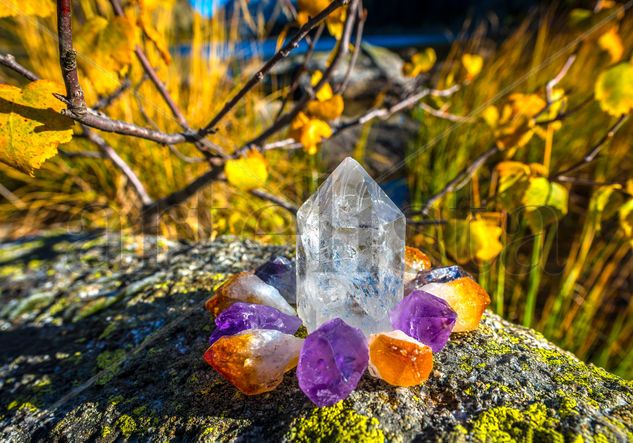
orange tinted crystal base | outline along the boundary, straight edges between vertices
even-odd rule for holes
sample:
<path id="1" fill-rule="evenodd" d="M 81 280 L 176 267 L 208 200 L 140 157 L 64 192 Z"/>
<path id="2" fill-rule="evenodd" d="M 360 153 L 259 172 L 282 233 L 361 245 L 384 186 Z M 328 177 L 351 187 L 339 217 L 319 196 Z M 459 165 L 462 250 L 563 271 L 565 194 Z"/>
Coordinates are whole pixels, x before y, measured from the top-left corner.
<path id="1" fill-rule="evenodd" d="M 374 375 L 395 386 L 406 387 L 418 385 L 427 380 L 433 367 L 433 358 L 431 348 L 407 336 L 401 331 L 394 331 L 389 333 L 381 333 L 372 335 L 369 340 L 370 370 Z"/>
<path id="2" fill-rule="evenodd" d="M 432 266 L 431 261 L 429 257 L 417 248 L 406 246 L 405 249 L 405 281 L 413 279 L 418 272 L 424 270 L 429 270 Z"/>
<path id="3" fill-rule="evenodd" d="M 469 277 L 463 277 L 447 283 L 433 283 L 423 286 L 421 289 L 445 300 L 457 314 L 457 320 L 452 332 L 463 332 L 475 330 L 478 328 L 480 322 L 484 311 L 490 303 L 490 298 L 487 292 L 477 283 Z"/>

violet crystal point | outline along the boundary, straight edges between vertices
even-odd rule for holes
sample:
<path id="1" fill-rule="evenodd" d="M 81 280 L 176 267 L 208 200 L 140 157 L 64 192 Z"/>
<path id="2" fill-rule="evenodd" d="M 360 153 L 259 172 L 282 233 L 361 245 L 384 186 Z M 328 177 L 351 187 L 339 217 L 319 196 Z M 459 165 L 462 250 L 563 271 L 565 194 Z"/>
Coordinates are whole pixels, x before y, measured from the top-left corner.
<path id="1" fill-rule="evenodd" d="M 346 158 L 311 197 L 302 205 L 297 214 L 297 310 L 308 331 L 313 331 L 324 322 L 339 317 L 352 326 L 359 328 L 367 335 L 392 329 L 386 314 L 402 299 L 403 293 L 405 218 L 403 214 L 358 162 L 350 158 Z"/>
<path id="2" fill-rule="evenodd" d="M 236 302 L 218 315 L 215 320 L 216 328 L 213 332 L 209 340 L 211 345 L 223 336 L 233 335 L 245 330 L 250 329 L 277 330 L 290 335 L 294 334 L 301 325 L 301 321 L 298 317 L 285 314 L 272 307 L 258 304 L 251 304 Z"/>
<path id="3" fill-rule="evenodd" d="M 457 315 L 447 302 L 427 292 L 415 290 L 400 302 L 390 315 L 392 325 L 394 329 L 400 330 L 431 348 L 433 352 L 438 352 L 444 347 L 449 338 L 457 319 Z"/>
<path id="4" fill-rule="evenodd" d="M 281 256 L 277 256 L 262 265 L 255 271 L 255 275 L 268 284 L 276 288 L 287 301 L 292 304 L 296 304 L 296 269 L 295 262 Z"/>
<path id="5" fill-rule="evenodd" d="M 297 369 L 297 376 L 300 388 L 317 406 L 329 406 L 347 397 L 355 388 L 368 365 L 369 355 L 367 340 L 361 331 L 348 325 L 338 317 L 323 324 L 306 338 L 300 353 Z"/>

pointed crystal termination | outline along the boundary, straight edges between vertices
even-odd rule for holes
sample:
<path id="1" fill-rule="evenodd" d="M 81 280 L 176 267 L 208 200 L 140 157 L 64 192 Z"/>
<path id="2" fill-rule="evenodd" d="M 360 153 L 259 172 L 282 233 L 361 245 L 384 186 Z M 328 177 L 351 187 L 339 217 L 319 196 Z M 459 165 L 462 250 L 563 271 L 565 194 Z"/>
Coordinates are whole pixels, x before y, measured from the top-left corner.
<path id="1" fill-rule="evenodd" d="M 346 158 L 311 197 L 299 209 L 297 217 L 297 306 L 299 315 L 310 332 L 329 320 L 339 317 L 352 326 L 361 329 L 365 335 L 391 330 L 388 314 L 403 296 L 405 217 L 379 186 L 355 160 Z"/>

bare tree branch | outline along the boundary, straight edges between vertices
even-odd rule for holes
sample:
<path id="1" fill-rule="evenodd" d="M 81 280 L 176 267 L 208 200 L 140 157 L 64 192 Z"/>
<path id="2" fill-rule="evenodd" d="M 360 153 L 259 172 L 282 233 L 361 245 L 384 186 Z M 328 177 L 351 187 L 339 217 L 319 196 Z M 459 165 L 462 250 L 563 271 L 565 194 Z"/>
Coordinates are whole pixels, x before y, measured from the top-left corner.
<path id="1" fill-rule="evenodd" d="M 363 7 L 362 0 L 359 3 L 357 10 L 358 18 L 355 41 L 352 56 L 345 75 L 344 76 L 343 80 L 336 90 L 336 93 L 341 94 L 346 90 L 353 70 L 356 64 L 362 41 L 364 26 L 367 16 L 367 11 Z"/>
<path id="2" fill-rule="evenodd" d="M 281 198 L 262 190 L 258 189 L 254 189 L 249 191 L 249 193 L 261 199 L 272 202 L 276 205 L 281 207 L 294 215 L 296 215 L 298 208 L 293 204 Z"/>
<path id="3" fill-rule="evenodd" d="M 427 214 L 432 205 L 447 194 L 461 189 L 467 182 L 491 157 L 500 152 L 500 148 L 496 145 L 494 145 L 479 156 L 471 163 L 460 172 L 438 192 L 428 199 L 421 211 L 423 214 Z"/>
<path id="4" fill-rule="evenodd" d="M 553 179 L 558 179 L 578 170 L 590 163 L 594 161 L 606 143 L 612 139 L 613 137 L 630 116 L 625 114 L 619 117 L 616 121 L 598 141 L 596 144 L 594 144 L 581 160 L 570 167 L 553 175 Z"/>
<path id="5" fill-rule="evenodd" d="M 108 95 L 99 99 L 96 104 L 92 106 L 92 110 L 99 111 L 109 106 L 126 91 L 131 85 L 129 78 L 126 78 L 119 86 L 115 91 Z"/>
<path id="6" fill-rule="evenodd" d="M 143 206 L 149 205 L 153 201 L 148 194 L 139 178 L 127 164 L 118 154 L 103 138 L 86 126 L 82 126 L 84 133 L 88 140 L 95 144 L 103 154 L 106 157 L 120 170 L 127 179 L 130 185 L 137 195 Z"/>
<path id="7" fill-rule="evenodd" d="M 11 69 L 24 77 L 30 81 L 34 81 L 40 79 L 37 75 L 20 64 L 16 61 L 14 56 L 10 54 L 0 54 L 0 64 L 5 66 Z"/>
<path id="8" fill-rule="evenodd" d="M 290 41 L 285 45 L 257 71 L 237 93 L 234 97 L 227 101 L 223 107 L 197 135 L 201 137 L 214 131 L 216 126 L 235 106 L 250 90 L 257 85 L 272 68 L 278 62 L 289 55 L 290 52 L 298 46 L 300 41 L 307 36 L 309 32 L 317 26 L 335 10 L 351 2 L 355 3 L 359 0 L 334 0 L 330 5 L 300 28 Z"/>

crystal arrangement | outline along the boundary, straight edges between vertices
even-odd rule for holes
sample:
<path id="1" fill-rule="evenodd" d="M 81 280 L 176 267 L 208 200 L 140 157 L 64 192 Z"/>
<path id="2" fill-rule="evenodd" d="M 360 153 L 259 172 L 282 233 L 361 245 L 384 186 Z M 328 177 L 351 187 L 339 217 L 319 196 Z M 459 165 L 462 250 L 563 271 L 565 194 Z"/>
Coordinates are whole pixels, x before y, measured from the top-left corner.
<path id="1" fill-rule="evenodd" d="M 252 272 L 243 272 L 230 277 L 204 305 L 215 317 L 216 327 L 211 336 L 204 360 L 245 395 L 255 395 L 273 390 L 282 382 L 285 373 L 295 368 L 300 389 L 316 406 L 329 406 L 345 398 L 353 392 L 365 372 L 393 386 L 409 387 L 423 384 L 432 373 L 434 353 L 442 352 L 452 333 L 476 330 L 491 298 L 460 266 L 433 268 L 429 257 L 418 249 L 404 246 L 405 217 L 358 163 L 349 158 L 341 163 L 315 194 L 304 203 L 297 216 L 297 263 L 284 257 L 274 257 Z M 303 323 L 309 333 L 305 339 L 296 336 Z"/>

